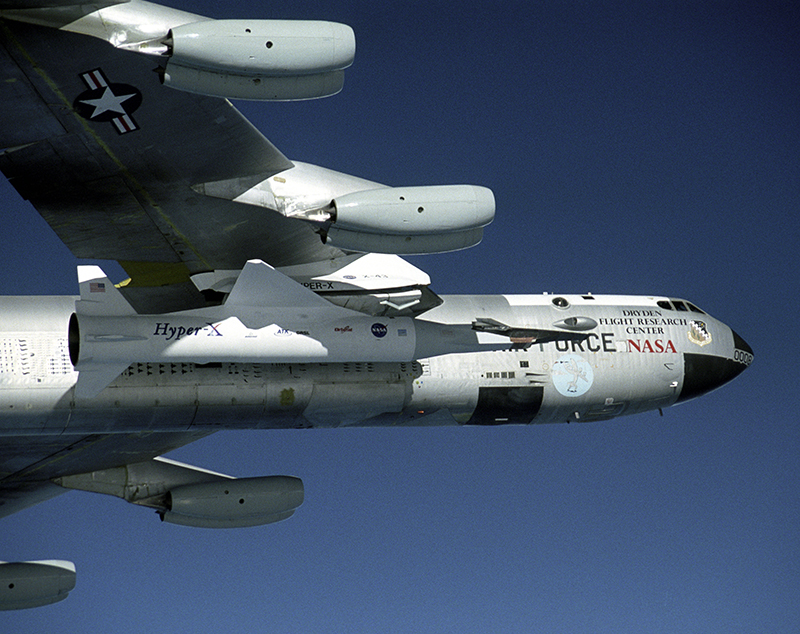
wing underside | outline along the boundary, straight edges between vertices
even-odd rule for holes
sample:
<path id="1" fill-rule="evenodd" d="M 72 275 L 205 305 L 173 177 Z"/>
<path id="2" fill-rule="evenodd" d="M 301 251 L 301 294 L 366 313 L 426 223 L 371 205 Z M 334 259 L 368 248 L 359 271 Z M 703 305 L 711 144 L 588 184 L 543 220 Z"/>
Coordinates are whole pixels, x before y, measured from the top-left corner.
<path id="1" fill-rule="evenodd" d="M 276 266 L 287 266 L 333 258 L 342 252 L 326 246 L 306 223 L 289 219 L 272 210 L 199 194 L 205 184 L 224 182 L 226 188 L 245 190 L 293 165 L 226 100 L 171 90 L 160 85 L 154 59 L 114 48 L 104 41 L 50 28 L 0 20 L 0 104 L 0 168 L 22 196 L 31 202 L 76 257 L 118 260 L 132 278 L 124 293 L 139 312 L 155 313 L 201 306 L 205 301 L 189 280 L 189 275 L 215 269 L 240 269 L 247 259 L 257 258 Z"/>
<path id="2" fill-rule="evenodd" d="M 22 436 L 4 439 L 0 446 L 0 517 L 7 516 L 63 493 L 67 490 L 52 483 L 52 479 L 69 475 L 92 472 L 145 461 L 209 435 L 210 431 L 200 432 L 109 434 L 44 436 Z"/>

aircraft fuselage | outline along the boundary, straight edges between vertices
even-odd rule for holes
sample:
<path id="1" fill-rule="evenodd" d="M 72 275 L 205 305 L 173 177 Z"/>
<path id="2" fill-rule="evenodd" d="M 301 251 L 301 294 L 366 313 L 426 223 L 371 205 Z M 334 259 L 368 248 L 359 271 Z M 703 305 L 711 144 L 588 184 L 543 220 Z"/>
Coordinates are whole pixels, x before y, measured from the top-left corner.
<path id="1" fill-rule="evenodd" d="M 417 348 L 452 350 L 475 319 L 487 318 L 524 328 L 545 328 L 577 316 L 597 326 L 574 337 L 498 348 L 496 335 L 488 335 L 488 351 L 437 354 L 401 362 L 352 361 L 327 363 L 134 362 L 101 393 L 88 399 L 75 394 L 78 376 L 69 357 L 68 324 L 75 309 L 75 297 L 8 297 L 0 299 L 7 326 L 0 334 L 0 434 L 123 433 L 137 431 L 167 431 L 212 428 L 293 428 L 346 426 L 472 424 L 485 425 L 596 421 L 665 407 L 699 396 L 734 378 L 753 360 L 752 349 L 727 326 L 687 302 L 658 297 L 529 295 L 523 296 L 444 296 L 444 304 L 415 319 Z M 387 337 L 408 337 L 408 319 L 373 318 L 375 345 L 384 345 Z M 356 338 L 359 334 L 337 322 L 335 337 Z M 154 326 L 151 338 L 161 341 L 169 335 L 164 326 Z M 298 337 L 296 333 L 269 331 L 275 339 Z M 424 339 L 428 332 L 436 333 L 436 341 Z"/>

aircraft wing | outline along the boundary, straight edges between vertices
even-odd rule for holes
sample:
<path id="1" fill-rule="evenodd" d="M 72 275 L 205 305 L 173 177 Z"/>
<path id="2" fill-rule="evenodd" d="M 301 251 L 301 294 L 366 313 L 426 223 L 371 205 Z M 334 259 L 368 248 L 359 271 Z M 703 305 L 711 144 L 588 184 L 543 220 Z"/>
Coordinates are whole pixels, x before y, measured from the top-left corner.
<path id="1" fill-rule="evenodd" d="M 77 258 L 118 260 L 131 279 L 119 289 L 136 313 L 150 315 L 210 307 L 203 290 L 221 296 L 230 291 L 247 261 L 264 262 L 323 295 L 326 308 L 342 307 L 372 315 L 410 316 L 442 303 L 427 287 L 430 278 L 395 255 L 461 249 L 477 244 L 494 214 L 494 197 L 489 189 L 467 185 L 394 188 L 301 163 L 291 163 L 223 97 L 286 100 L 327 96 L 341 89 L 343 71 L 353 60 L 355 41 L 350 27 L 327 22 L 214 20 L 138 0 L 81 3 L 74 0 L 0 0 L 0 169 L 23 198 L 28 199 Z M 91 435 L 51 434 L 45 428 L 40 435 L 9 435 L 0 446 L 0 517 L 57 494 L 53 479 L 97 472 L 144 461 L 198 438 L 198 434 L 123 433 Z M 31 314 L 15 311 L 10 300 L 3 307 L 4 316 L 18 331 L 33 327 Z M 65 297 L 60 321 L 33 330 L 63 334 L 75 301 Z M 254 484 L 259 495 L 274 485 L 296 502 L 295 484 Z M 278 63 L 268 58 L 276 51 L 286 51 Z M 92 282 L 105 293 L 105 282 Z M 194 281 L 205 279 L 202 292 Z"/>
<path id="2" fill-rule="evenodd" d="M 14 437 L 12 442 L 0 442 L 0 517 L 7 516 L 56 496 L 69 490 L 50 482 L 55 478 L 78 473 L 87 473 L 145 461 L 209 435 L 210 431 L 160 433 L 100 434 L 22 436 Z"/>
<path id="3" fill-rule="evenodd" d="M 117 48 L 99 38 L 18 21 L 19 0 L 4 0 L 0 5 L 0 21 L 0 146 L 0 169 L 23 197 L 31 202 L 76 257 L 118 260 L 132 279 L 123 292 L 139 313 L 156 313 L 202 306 L 205 300 L 189 280 L 191 274 L 219 269 L 240 269 L 248 259 L 257 258 L 276 266 L 291 266 L 328 259 L 343 253 L 323 243 L 308 224 L 288 218 L 274 210 L 233 202 L 232 197 L 294 165 L 239 113 L 227 100 L 164 88 L 158 73 L 159 59 Z M 224 188 L 227 199 L 213 198 L 198 192 L 206 188 Z M 80 8 L 60 1 L 68 22 Z M 141 12 L 141 7 L 171 11 L 136 0 L 127 4 Z M 45 5 L 52 23 L 53 1 L 33 4 Z"/>

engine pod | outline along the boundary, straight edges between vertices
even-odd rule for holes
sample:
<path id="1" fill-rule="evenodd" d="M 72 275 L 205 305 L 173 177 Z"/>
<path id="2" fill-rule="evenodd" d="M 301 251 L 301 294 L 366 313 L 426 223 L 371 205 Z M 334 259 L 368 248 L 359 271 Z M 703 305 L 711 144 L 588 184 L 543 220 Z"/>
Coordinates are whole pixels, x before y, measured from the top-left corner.
<path id="1" fill-rule="evenodd" d="M 231 479 L 182 486 L 169 490 L 167 510 L 162 514 L 163 521 L 183 525 L 210 528 L 232 528 L 261 525 L 276 522 L 290 517 L 296 508 L 302 504 L 304 495 L 302 480 L 289 476 L 269 476 L 253 478 Z"/>
<path id="2" fill-rule="evenodd" d="M 161 74 L 161 80 L 164 85 L 186 92 L 233 99 L 273 101 L 295 101 L 322 98 L 336 94 L 342 90 L 344 82 L 344 71 L 338 71 L 311 75 L 275 77 L 254 75 L 241 75 L 191 67 L 170 63 Z"/>
<path id="3" fill-rule="evenodd" d="M 334 225 L 327 232 L 327 243 L 343 250 L 356 252 L 407 255 L 416 255 L 451 252 L 468 248 L 480 243 L 483 236 L 483 228 L 477 228 L 464 231 L 440 234 L 402 235 L 378 234 L 344 230 L 338 228 Z"/>
<path id="4" fill-rule="evenodd" d="M 76 571 L 73 562 L 50 560 L 28 562 L 0 563 L 0 610 L 27 609 L 51 604 L 65 599 L 76 584 Z"/>
<path id="5" fill-rule="evenodd" d="M 489 224 L 494 219 L 495 203 L 493 193 L 487 188 L 469 185 L 448 185 L 398 188 L 383 188 L 356 192 L 338 197 L 333 201 L 335 219 L 333 225 L 336 229 L 355 232 L 385 235 L 410 235 L 415 236 L 469 231 Z"/>
<path id="6" fill-rule="evenodd" d="M 355 38 L 352 28 L 343 24 L 320 21 L 261 20 L 208 20 L 175 27 L 171 30 L 168 41 L 171 51 L 171 64 L 242 75 L 283 76 L 316 75 L 344 69 L 352 64 L 355 52 Z"/>

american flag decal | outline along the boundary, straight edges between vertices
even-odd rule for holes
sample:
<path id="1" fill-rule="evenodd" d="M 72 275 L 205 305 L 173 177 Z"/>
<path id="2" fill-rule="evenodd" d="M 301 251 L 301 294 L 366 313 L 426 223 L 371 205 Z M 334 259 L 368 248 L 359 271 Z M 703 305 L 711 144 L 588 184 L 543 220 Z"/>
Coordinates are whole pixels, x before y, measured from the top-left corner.
<path id="1" fill-rule="evenodd" d="M 105 284 L 96 282 L 90 282 L 89 287 L 89 293 L 105 293 Z"/>
<path id="2" fill-rule="evenodd" d="M 142 96 L 140 91 L 134 87 L 126 84 L 120 84 L 109 82 L 102 69 L 98 68 L 81 74 L 80 77 L 88 89 L 77 97 L 73 105 L 79 115 L 91 121 L 102 122 L 110 122 L 119 134 L 125 134 L 139 129 L 138 125 L 131 115 L 142 104 Z"/>

